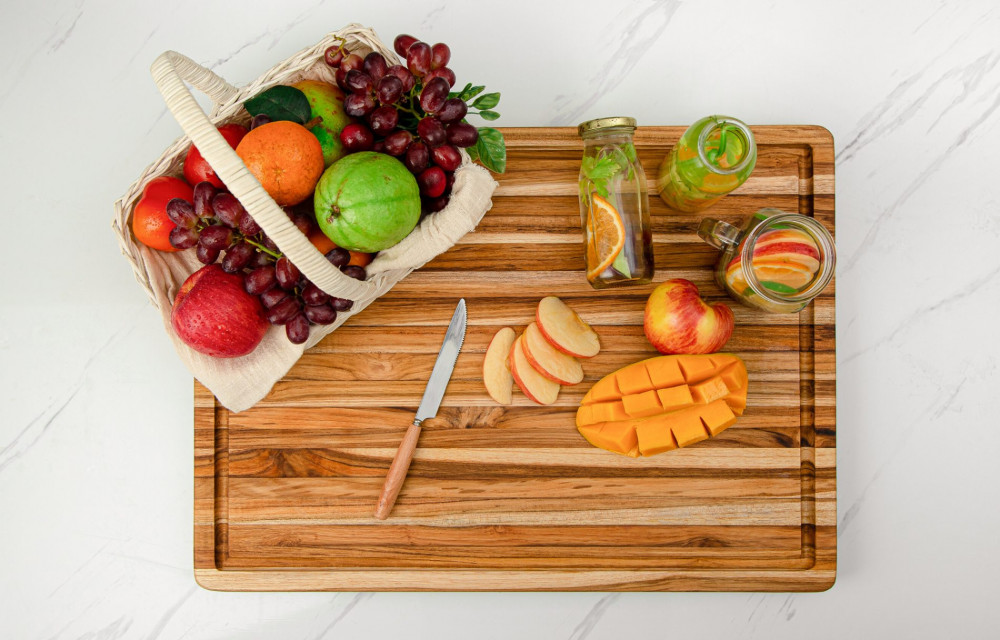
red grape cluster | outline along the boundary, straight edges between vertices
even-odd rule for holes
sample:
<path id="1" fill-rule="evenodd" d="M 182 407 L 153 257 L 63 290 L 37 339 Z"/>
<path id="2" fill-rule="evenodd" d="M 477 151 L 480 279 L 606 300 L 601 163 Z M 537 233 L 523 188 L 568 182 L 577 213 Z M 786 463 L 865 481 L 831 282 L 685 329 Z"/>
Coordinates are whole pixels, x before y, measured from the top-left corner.
<path id="1" fill-rule="evenodd" d="M 226 272 L 243 274 L 245 291 L 259 297 L 266 310 L 267 319 L 273 325 L 284 325 L 288 340 L 297 345 L 307 341 L 311 324 L 327 325 L 336 321 L 337 313 L 351 310 L 354 301 L 330 296 L 303 276 L 291 261 L 282 255 L 277 246 L 261 229 L 235 197 L 206 181 L 197 184 L 193 191 L 193 202 L 178 197 L 170 200 L 165 208 L 168 216 L 177 226 L 170 232 L 170 243 L 177 249 L 196 247 L 196 258 L 204 264 L 214 264 L 222 254 L 221 268 Z M 338 247 L 326 253 L 326 258 L 346 275 L 361 280 L 366 278 L 365 268 L 348 264 L 351 258 L 349 250 Z M 307 237 L 315 231 L 315 221 L 309 213 L 313 207 L 310 199 L 305 204 L 285 210 L 291 220 Z"/>
<path id="2" fill-rule="evenodd" d="M 327 64 L 336 69 L 336 82 L 347 95 L 344 101 L 345 113 L 364 121 L 347 125 L 341 132 L 341 141 L 348 152 L 372 150 L 398 157 L 417 179 L 424 209 L 431 212 L 439 211 L 447 205 L 454 182 L 454 172 L 462 162 L 458 149 L 475 145 L 479 136 L 478 129 L 463 120 L 469 111 L 466 102 L 450 93 L 456 81 L 455 73 L 447 66 L 451 56 L 450 48 L 442 43 L 430 45 L 404 33 L 394 40 L 394 50 L 406 60 L 406 64 L 390 65 L 380 53 L 373 52 L 364 57 L 346 52 L 342 44 L 329 47 L 324 54 Z"/>

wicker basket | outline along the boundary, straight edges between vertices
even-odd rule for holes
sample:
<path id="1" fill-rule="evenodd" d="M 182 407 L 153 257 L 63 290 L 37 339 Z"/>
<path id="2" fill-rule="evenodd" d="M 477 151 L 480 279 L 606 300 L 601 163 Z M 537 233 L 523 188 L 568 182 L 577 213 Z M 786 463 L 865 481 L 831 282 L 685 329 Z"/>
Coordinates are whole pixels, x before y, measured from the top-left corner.
<path id="1" fill-rule="evenodd" d="M 150 165 L 115 204 L 113 228 L 136 277 L 159 312 L 180 356 L 197 379 L 207 386 L 228 409 L 238 411 L 251 407 L 282 377 L 303 352 L 390 289 L 407 274 L 450 247 L 474 227 L 489 208 L 496 183 L 485 169 L 471 163 L 465 153 L 446 209 L 426 217 L 414 231 L 396 246 L 380 253 L 368 267 L 367 281 L 354 280 L 332 266 L 298 229 L 260 185 L 217 130 L 218 125 L 231 122 L 250 123 L 242 102 L 272 85 L 293 83 L 306 78 L 335 82 L 334 72 L 323 62 L 324 49 L 344 38 L 348 51 L 362 55 L 378 50 L 389 61 L 399 60 L 371 29 L 352 24 L 287 59 L 239 90 L 208 69 L 175 52 L 165 52 L 152 64 L 152 75 L 168 107 L 187 135 L 174 142 L 157 161 Z M 251 216 L 306 277 L 330 295 L 355 301 L 351 312 L 339 314 L 336 322 L 328 326 L 313 325 L 306 345 L 292 345 L 281 327 L 271 328 L 261 345 L 246 357 L 228 359 L 211 358 L 191 350 L 176 337 L 169 322 L 171 304 L 182 282 L 201 266 L 191 250 L 169 253 L 153 250 L 136 241 L 130 231 L 130 216 L 148 181 L 161 175 L 181 175 L 185 153 L 192 142 Z M 204 112 L 185 85 L 186 81 L 209 96 L 216 105 L 210 116 Z"/>

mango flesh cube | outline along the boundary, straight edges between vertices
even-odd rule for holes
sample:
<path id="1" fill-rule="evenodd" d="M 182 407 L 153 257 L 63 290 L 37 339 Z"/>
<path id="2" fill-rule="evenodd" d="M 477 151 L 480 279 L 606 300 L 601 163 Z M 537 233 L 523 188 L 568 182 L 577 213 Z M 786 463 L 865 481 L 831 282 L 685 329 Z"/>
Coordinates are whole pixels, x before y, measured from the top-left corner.
<path id="1" fill-rule="evenodd" d="M 674 440 L 669 427 L 664 421 L 658 420 L 649 420 L 642 423 L 636 427 L 636 431 L 639 451 L 643 456 L 653 455 L 677 448 L 677 444 Z"/>
<path id="2" fill-rule="evenodd" d="M 648 372 L 650 379 L 657 389 L 661 389 L 685 384 L 684 374 L 681 371 L 677 358 L 664 358 L 660 357 L 645 361 L 645 366 Z"/>
<path id="3" fill-rule="evenodd" d="M 592 445 L 628 456 L 652 455 L 693 444 L 719 433 L 733 424 L 746 406 L 748 380 L 745 365 L 737 356 L 729 354 L 661 356 L 635 363 L 607 375 L 594 385 L 584 398 L 576 416 L 579 431 Z"/>
<path id="4" fill-rule="evenodd" d="M 664 411 L 672 411 L 692 405 L 695 402 L 692 396 L 690 389 L 685 385 L 682 385 L 673 387 L 657 389 L 657 394 Z"/>
<path id="5" fill-rule="evenodd" d="M 699 411 L 702 407 L 696 406 L 673 414 L 670 424 L 670 428 L 679 447 L 684 447 L 708 438 L 709 434 L 702 423 Z"/>
<path id="6" fill-rule="evenodd" d="M 700 415 L 705 428 L 714 436 L 735 423 L 736 419 L 735 415 L 725 401 L 720 399 L 710 403 L 706 406 L 701 408 Z"/>
<path id="7" fill-rule="evenodd" d="M 689 384 L 700 382 L 711 376 L 715 372 L 715 368 L 712 363 L 710 357 L 688 356 L 678 356 L 678 363 L 682 371 L 686 382 Z"/>
<path id="8" fill-rule="evenodd" d="M 623 396 L 633 394 L 641 393 L 652 390 L 655 388 L 648 375 L 646 367 L 633 365 L 625 368 L 615 374 L 619 388 Z M 643 363 L 636 363 L 640 365 Z"/>
<path id="9" fill-rule="evenodd" d="M 691 394 L 695 401 L 702 404 L 708 404 L 718 399 L 723 398 L 729 394 L 729 390 L 726 384 L 720 375 L 690 387 Z"/>
<path id="10" fill-rule="evenodd" d="M 614 375 L 608 375 L 597 382 L 586 395 L 583 402 L 585 404 L 621 399 L 621 393 L 618 387 L 618 384 Z"/>
<path id="11" fill-rule="evenodd" d="M 747 380 L 745 368 L 735 363 L 722 370 L 719 376 L 730 390 L 745 388 Z"/>
<path id="12" fill-rule="evenodd" d="M 632 418 L 640 418 L 654 415 L 664 412 L 658 399 L 656 391 L 651 390 L 643 393 L 632 395 L 627 395 L 623 397 L 622 402 L 625 412 Z"/>

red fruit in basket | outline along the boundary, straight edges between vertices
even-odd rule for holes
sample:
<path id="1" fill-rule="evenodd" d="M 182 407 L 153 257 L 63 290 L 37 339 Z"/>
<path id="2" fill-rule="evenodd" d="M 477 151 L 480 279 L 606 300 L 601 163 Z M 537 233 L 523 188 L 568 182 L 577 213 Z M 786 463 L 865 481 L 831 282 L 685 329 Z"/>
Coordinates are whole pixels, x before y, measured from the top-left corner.
<path id="1" fill-rule="evenodd" d="M 167 203 L 174 198 L 180 198 L 189 201 L 193 200 L 193 188 L 181 179 L 167 176 L 162 176 L 152 180 L 147 184 L 139 201 L 136 205 L 132 217 L 132 228 L 136 239 L 147 246 L 162 251 L 172 252 L 178 250 L 171 245 L 169 237 L 171 232 L 176 226 L 170 219 L 167 213 Z"/>
<path id="2" fill-rule="evenodd" d="M 399 34 L 394 41 L 394 49 L 397 54 L 401 56 L 406 56 L 409 47 L 418 41 L 418 39 L 408 34 Z"/>
<path id="3" fill-rule="evenodd" d="M 449 67 L 443 67 L 430 71 L 424 78 L 425 83 L 432 79 L 440 77 L 448 83 L 449 88 L 454 86 L 456 82 L 456 75 Z"/>
<path id="4" fill-rule="evenodd" d="M 432 166 L 419 174 L 417 181 L 420 188 L 421 194 L 430 198 L 437 198 L 443 194 L 446 186 L 446 177 L 442 168 L 438 166 Z"/>
<path id="5" fill-rule="evenodd" d="M 415 85 L 416 79 L 406 66 L 402 65 L 395 65 L 389 68 L 388 73 L 398 78 L 402 84 L 402 93 L 408 93 Z"/>
<path id="6" fill-rule="evenodd" d="M 478 130 L 473 126 L 467 123 L 461 122 L 454 122 L 446 128 L 447 139 L 449 143 L 457 147 L 465 148 L 474 145 L 478 140 Z"/>
<path id="7" fill-rule="evenodd" d="M 276 121 L 261 126 L 247 133 L 236 149 L 236 153 L 242 158 L 247 167 L 277 204 L 282 206 L 298 204 L 310 196 L 325 168 L 322 148 L 316 137 L 302 125 L 288 121 Z"/>
<path id="8" fill-rule="evenodd" d="M 451 55 L 450 48 L 445 43 L 435 43 L 431 49 L 431 69 L 436 70 L 446 66 L 450 60 Z"/>
<path id="9" fill-rule="evenodd" d="M 420 107 L 427 113 L 432 114 L 437 112 L 444 104 L 448 97 L 450 86 L 446 80 L 442 78 L 435 77 L 426 82 L 420 94 Z"/>
<path id="10" fill-rule="evenodd" d="M 352 123 L 344 127 L 340 135 L 340 139 L 345 149 L 349 152 L 366 151 L 371 149 L 374 143 L 374 136 L 370 129 L 364 125 L 356 123 Z"/>
<path id="11" fill-rule="evenodd" d="M 365 57 L 363 63 L 363 69 L 370 77 L 376 83 L 386 74 L 389 66 L 386 62 L 385 58 L 378 52 L 372 52 Z"/>
<path id="12" fill-rule="evenodd" d="M 443 124 L 448 124 L 462 120 L 467 114 L 468 108 L 466 103 L 462 100 L 458 98 L 450 98 L 445 101 L 443 105 L 436 114 Z"/>
<path id="13" fill-rule="evenodd" d="M 201 353 L 211 356 L 225 358 L 243 356 L 253 351 L 265 335 L 268 326 L 261 303 L 257 297 L 246 293 L 243 286 L 243 278 L 237 274 L 227 274 L 219 265 L 209 265 L 192 274 L 182 285 L 175 299 L 171 313 L 171 324 L 175 332 L 184 344 Z"/>
<path id="14" fill-rule="evenodd" d="M 418 140 L 411 143 L 403 157 L 404 164 L 410 172 L 416 175 L 423 171 L 428 166 L 430 157 L 428 148 L 426 144 Z"/>
<path id="15" fill-rule="evenodd" d="M 196 184 L 203 181 L 209 181 L 216 187 L 220 188 L 224 186 L 222 181 L 211 167 L 204 159 L 198 149 L 193 144 L 189 149 L 184 162 L 183 172 L 186 180 L 191 184 Z M 218 127 L 219 132 L 232 148 L 236 148 L 247 132 L 246 128 L 237 124 L 227 124 Z"/>
<path id="16" fill-rule="evenodd" d="M 437 147 L 445 143 L 446 139 L 445 128 L 438 119 L 432 116 L 421 119 L 417 126 L 417 135 L 431 148 Z"/>
<path id="17" fill-rule="evenodd" d="M 406 58 L 408 68 L 415 76 L 422 76 L 430 71 L 431 59 L 431 46 L 422 42 L 416 42 L 407 49 Z"/>
<path id="18" fill-rule="evenodd" d="M 457 148 L 451 145 L 442 145 L 432 149 L 431 151 L 434 162 L 446 172 L 454 172 L 460 166 L 462 158 Z"/>
<path id="19" fill-rule="evenodd" d="M 324 59 L 327 65 L 333 68 L 338 68 L 344 59 L 346 52 L 342 45 L 332 45 L 325 50 L 324 55 Z"/>

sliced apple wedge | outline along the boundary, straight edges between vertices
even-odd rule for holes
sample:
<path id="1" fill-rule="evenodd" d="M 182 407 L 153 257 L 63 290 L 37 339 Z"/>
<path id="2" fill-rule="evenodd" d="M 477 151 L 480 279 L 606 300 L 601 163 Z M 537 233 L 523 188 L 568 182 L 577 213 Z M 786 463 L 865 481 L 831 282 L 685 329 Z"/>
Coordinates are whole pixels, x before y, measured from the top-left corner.
<path id="1" fill-rule="evenodd" d="M 525 395 L 534 402 L 544 405 L 552 404 L 557 398 L 560 388 L 559 384 L 546 378 L 531 366 L 524 353 L 522 346 L 523 336 L 519 336 L 513 343 L 510 356 L 511 372 L 514 380 Z"/>
<path id="2" fill-rule="evenodd" d="M 515 336 L 514 330 L 509 327 L 504 327 L 495 334 L 487 349 L 483 364 L 483 379 L 486 390 L 492 399 L 502 405 L 510 405 L 512 401 L 512 392 L 513 378 L 508 363 L 508 359 Z"/>
<path id="3" fill-rule="evenodd" d="M 536 317 L 537 326 L 542 334 L 550 344 L 563 353 L 579 358 L 589 358 L 597 355 L 600 350 L 599 338 L 595 331 L 559 298 L 554 296 L 542 298 L 537 308 Z"/>
<path id="4" fill-rule="evenodd" d="M 522 337 L 522 346 L 525 355 L 530 365 L 545 377 L 561 385 L 575 385 L 582 381 L 584 376 L 583 368 L 577 359 L 558 350 L 543 336 L 536 323 L 533 322 L 526 328 Z"/>

